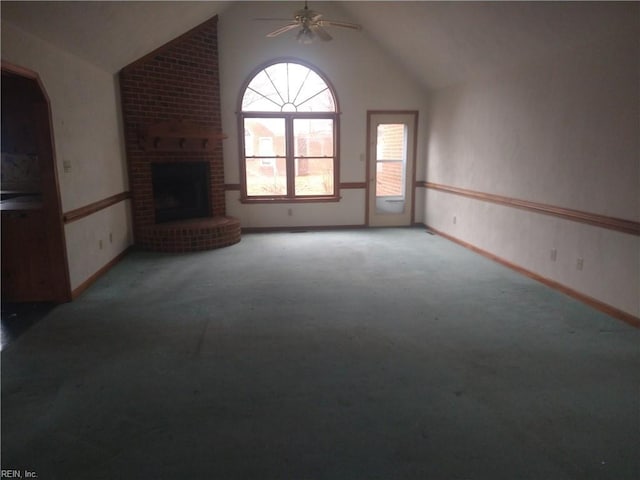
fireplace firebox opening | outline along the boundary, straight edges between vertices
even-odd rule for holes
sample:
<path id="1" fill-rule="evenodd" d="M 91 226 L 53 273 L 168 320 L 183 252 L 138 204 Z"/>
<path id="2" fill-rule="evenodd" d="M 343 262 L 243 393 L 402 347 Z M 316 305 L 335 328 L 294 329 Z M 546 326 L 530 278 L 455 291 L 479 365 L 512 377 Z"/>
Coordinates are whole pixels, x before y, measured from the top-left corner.
<path id="1" fill-rule="evenodd" d="M 152 178 L 155 213 L 155 224 L 194 218 L 207 217 L 211 215 L 209 196 L 209 163 L 204 161 L 194 162 L 162 162 L 152 163 Z"/>

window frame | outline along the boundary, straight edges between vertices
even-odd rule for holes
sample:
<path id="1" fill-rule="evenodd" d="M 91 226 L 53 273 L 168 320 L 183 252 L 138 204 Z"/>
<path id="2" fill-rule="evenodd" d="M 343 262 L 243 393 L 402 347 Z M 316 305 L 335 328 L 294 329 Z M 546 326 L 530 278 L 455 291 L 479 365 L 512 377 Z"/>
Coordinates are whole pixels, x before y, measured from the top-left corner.
<path id="1" fill-rule="evenodd" d="M 303 203 L 336 202 L 340 200 L 339 183 L 340 160 L 339 155 L 340 110 L 337 95 L 333 86 L 326 76 L 314 65 L 296 58 L 287 57 L 285 58 L 278 58 L 262 64 L 252 71 L 241 87 L 237 107 L 238 129 L 238 139 L 239 143 L 240 199 L 241 203 Z M 280 63 L 294 63 L 310 69 L 324 81 L 334 101 L 334 111 L 307 112 L 298 112 L 282 111 L 278 112 L 252 111 L 243 111 L 242 103 L 246 90 L 253 79 L 262 71 L 271 66 Z M 248 195 L 247 188 L 245 145 L 245 118 L 272 118 L 285 119 L 285 155 L 287 187 L 287 195 Z M 333 123 L 333 195 L 295 195 L 295 158 L 332 158 L 330 157 L 295 157 L 295 141 L 293 124 L 295 119 L 331 119 Z M 283 158 L 281 155 L 273 158 Z"/>

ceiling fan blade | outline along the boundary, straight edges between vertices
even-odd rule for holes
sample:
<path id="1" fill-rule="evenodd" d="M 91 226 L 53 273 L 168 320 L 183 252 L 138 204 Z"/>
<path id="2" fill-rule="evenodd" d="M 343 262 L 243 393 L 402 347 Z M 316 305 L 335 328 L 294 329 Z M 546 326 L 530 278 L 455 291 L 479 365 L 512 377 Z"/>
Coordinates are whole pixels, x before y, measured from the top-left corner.
<path id="1" fill-rule="evenodd" d="M 323 27 L 319 25 L 316 25 L 310 28 L 317 34 L 317 35 L 321 40 L 325 41 L 329 41 L 333 38 Z"/>
<path id="2" fill-rule="evenodd" d="M 328 20 L 320 19 L 322 20 L 318 20 L 317 25 L 322 26 L 320 27 L 331 26 L 349 28 L 357 30 L 361 30 L 363 28 L 359 25 L 354 23 L 338 21 Z"/>
<path id="3" fill-rule="evenodd" d="M 254 18 L 251 20 L 256 21 L 278 21 L 282 22 L 289 21 L 293 21 L 291 17 L 285 18 L 265 17 L 257 17 L 259 18 Z"/>
<path id="4" fill-rule="evenodd" d="M 293 23 L 279 28 L 274 31 L 267 34 L 266 36 L 272 38 L 289 31 L 291 30 L 299 27 L 299 23 Z"/>

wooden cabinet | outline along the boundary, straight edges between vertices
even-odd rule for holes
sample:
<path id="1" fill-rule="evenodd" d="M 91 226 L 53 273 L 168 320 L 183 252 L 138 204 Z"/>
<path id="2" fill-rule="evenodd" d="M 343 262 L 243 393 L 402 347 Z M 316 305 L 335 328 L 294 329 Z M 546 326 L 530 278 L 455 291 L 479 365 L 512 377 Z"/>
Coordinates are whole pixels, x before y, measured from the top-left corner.
<path id="1" fill-rule="evenodd" d="M 1 251 L 2 271 L 1 284 L 3 301 L 19 302 L 24 301 L 47 301 L 52 300 L 52 292 L 56 290 L 51 283 L 53 276 L 51 270 L 52 263 L 49 254 L 48 244 L 45 229 L 44 215 L 42 209 L 34 210 L 20 210 L 2 211 L 2 247 Z"/>
<path id="2" fill-rule="evenodd" d="M 68 278 L 65 259 L 60 254 L 61 248 L 58 231 L 61 227 L 39 200 L 16 201 L 13 205 L 6 200 L 2 202 L 1 221 L 1 294 L 3 302 L 27 302 L 50 301 L 60 302 L 69 300 Z"/>

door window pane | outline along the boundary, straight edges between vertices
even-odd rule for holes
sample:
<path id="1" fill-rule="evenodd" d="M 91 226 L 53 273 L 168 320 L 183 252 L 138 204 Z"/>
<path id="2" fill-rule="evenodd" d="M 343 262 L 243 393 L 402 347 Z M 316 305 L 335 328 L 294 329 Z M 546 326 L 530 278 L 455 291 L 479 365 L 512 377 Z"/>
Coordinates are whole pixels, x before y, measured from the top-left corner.
<path id="1" fill-rule="evenodd" d="M 405 124 L 379 124 L 376 133 L 376 185 L 375 191 L 376 199 L 376 213 L 403 213 L 405 206 L 405 175 L 407 146 L 406 142 L 407 128 Z"/>
<path id="2" fill-rule="evenodd" d="M 403 196 L 404 176 L 403 162 L 378 162 L 376 166 L 376 196 Z"/>
<path id="3" fill-rule="evenodd" d="M 403 124 L 379 124 L 377 130 L 377 160 L 404 160 L 406 153 L 406 126 Z"/>

